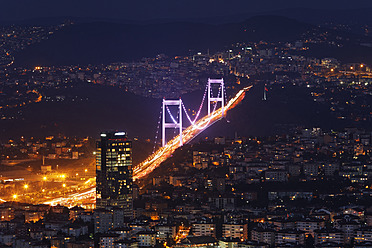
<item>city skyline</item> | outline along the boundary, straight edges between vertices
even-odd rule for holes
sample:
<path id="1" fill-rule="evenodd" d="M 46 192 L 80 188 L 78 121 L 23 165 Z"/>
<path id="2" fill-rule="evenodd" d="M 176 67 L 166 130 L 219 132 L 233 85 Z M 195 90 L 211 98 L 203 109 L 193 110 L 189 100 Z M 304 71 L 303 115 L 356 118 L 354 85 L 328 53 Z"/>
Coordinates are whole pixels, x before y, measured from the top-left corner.
<path id="1" fill-rule="evenodd" d="M 282 247 L 305 248 L 372 248 L 372 123 L 372 1 L 307 1 L 195 0 L 125 1 L 74 1 L 16 0 L 2 3 L 2 14 L 0 18 L 0 248 L 267 248 Z"/>

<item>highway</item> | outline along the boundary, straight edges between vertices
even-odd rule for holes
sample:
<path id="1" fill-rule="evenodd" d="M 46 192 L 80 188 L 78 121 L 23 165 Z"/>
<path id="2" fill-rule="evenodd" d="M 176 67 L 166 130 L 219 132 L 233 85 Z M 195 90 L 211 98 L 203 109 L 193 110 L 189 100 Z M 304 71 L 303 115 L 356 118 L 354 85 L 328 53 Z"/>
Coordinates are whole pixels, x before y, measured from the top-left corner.
<path id="1" fill-rule="evenodd" d="M 93 207 L 96 197 L 95 178 L 90 178 L 87 180 L 79 184 L 78 188 L 79 188 L 78 192 L 68 194 L 67 191 L 65 196 L 61 196 L 50 199 L 46 199 L 41 203 L 51 205 L 56 205 L 58 204 L 70 207 L 77 205 L 88 207 L 88 208 Z M 159 148 L 156 152 L 149 156 L 146 160 L 134 167 L 133 172 L 133 179 L 136 180 L 146 176 L 159 166 L 168 158 L 173 154 L 176 149 L 180 147 L 180 139 L 179 135 L 170 140 L 164 147 Z M 182 133 L 182 139 L 184 145 L 196 137 L 206 129 L 223 118 L 222 108 L 219 108 L 210 114 L 202 118 L 194 124 L 185 129 Z M 244 99 L 246 91 L 247 91 L 253 86 L 249 86 L 239 91 L 225 106 L 224 111 L 224 115 L 230 110 L 232 109 Z M 76 171 L 72 169 L 74 173 L 82 175 L 84 172 L 80 171 L 86 166 L 81 168 L 77 168 Z M 92 164 L 89 165 L 89 170 L 92 170 Z M 0 199 L 0 203 L 6 200 Z M 60 192 L 64 191 L 62 188 Z M 67 189 L 70 187 L 66 187 L 66 191 Z M 66 172 L 71 172 L 71 170 Z"/>
<path id="2" fill-rule="evenodd" d="M 71 207 L 76 206 L 78 202 L 79 203 L 86 202 L 91 203 L 86 205 L 91 205 L 95 203 L 96 197 L 96 189 L 95 187 L 91 187 L 91 188 L 85 191 L 69 195 L 66 197 L 62 197 L 56 198 L 52 200 L 44 202 L 43 204 L 51 205 L 54 206 L 59 204 L 64 206 Z"/>

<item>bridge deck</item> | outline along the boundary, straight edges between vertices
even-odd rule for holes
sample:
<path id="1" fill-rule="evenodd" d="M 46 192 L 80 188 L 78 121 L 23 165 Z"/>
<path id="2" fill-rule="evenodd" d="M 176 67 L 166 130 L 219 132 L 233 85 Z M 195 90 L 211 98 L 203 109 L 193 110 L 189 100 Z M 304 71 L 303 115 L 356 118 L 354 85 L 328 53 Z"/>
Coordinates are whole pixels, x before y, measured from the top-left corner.
<path id="1" fill-rule="evenodd" d="M 133 180 L 139 179 L 149 174 L 174 153 L 175 150 L 180 147 L 180 141 L 179 135 L 170 140 L 165 146 L 160 148 L 154 153 L 150 156 L 144 161 L 136 166 L 133 171 Z M 215 111 L 199 120 L 195 124 L 190 126 L 183 131 L 182 134 L 183 143 L 188 143 L 207 128 L 222 118 L 222 108 L 220 108 Z M 245 95 L 245 92 L 249 90 L 253 86 L 249 86 L 239 91 L 226 105 L 224 111 L 226 112 L 233 108 L 242 101 Z"/>

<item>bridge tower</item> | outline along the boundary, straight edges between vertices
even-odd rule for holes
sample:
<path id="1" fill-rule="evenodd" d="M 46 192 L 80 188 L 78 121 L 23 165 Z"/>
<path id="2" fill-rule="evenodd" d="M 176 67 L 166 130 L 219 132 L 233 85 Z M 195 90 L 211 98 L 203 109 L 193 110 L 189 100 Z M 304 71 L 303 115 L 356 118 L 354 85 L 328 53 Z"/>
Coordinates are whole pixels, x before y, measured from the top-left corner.
<path id="1" fill-rule="evenodd" d="M 169 128 L 179 128 L 180 144 L 181 147 L 183 145 L 182 134 L 182 102 L 181 98 L 178 100 L 169 100 L 163 99 L 163 104 L 162 109 L 163 107 L 162 114 L 162 146 L 164 147 L 166 144 L 166 129 Z M 166 122 L 166 111 L 168 110 L 167 106 L 178 106 L 179 114 L 179 118 L 178 122 L 174 119 L 169 110 L 169 113 L 172 119 L 172 122 Z"/>
<path id="2" fill-rule="evenodd" d="M 211 111 L 211 103 L 216 102 L 221 102 L 222 114 L 222 118 L 224 115 L 224 98 L 225 94 L 224 90 L 224 83 L 223 79 L 210 79 L 209 77 L 208 82 L 208 115 L 210 115 Z M 218 93 L 217 97 L 214 97 L 210 94 L 212 94 L 212 87 L 210 87 L 214 84 L 219 84 L 221 89 L 220 96 Z"/>

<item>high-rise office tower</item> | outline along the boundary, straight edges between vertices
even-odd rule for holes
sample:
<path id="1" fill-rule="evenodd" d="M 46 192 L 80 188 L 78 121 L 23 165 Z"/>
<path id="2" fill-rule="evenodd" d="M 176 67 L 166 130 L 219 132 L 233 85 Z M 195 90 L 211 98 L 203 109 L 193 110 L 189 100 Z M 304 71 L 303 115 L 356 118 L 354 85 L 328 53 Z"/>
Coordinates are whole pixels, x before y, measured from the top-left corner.
<path id="1" fill-rule="evenodd" d="M 96 184 L 97 200 L 96 204 L 97 208 L 123 208 L 125 216 L 132 217 L 133 212 L 132 195 L 132 187 L 133 183 L 132 176 L 132 142 L 127 137 L 126 132 L 105 132 L 100 134 L 100 139 L 97 143 L 96 160 Z"/>

